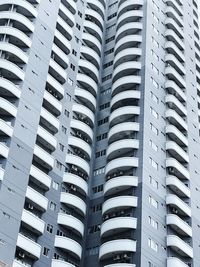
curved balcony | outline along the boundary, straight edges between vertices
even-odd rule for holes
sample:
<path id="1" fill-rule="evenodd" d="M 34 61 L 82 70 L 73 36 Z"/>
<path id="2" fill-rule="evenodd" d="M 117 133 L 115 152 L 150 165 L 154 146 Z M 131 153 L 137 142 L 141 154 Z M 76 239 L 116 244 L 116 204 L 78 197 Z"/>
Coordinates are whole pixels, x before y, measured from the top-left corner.
<path id="1" fill-rule="evenodd" d="M 183 262 L 179 259 L 175 257 L 168 257 L 167 260 L 167 267 L 175 267 L 173 266 L 180 267 L 188 267 L 188 265 Z"/>
<path id="2" fill-rule="evenodd" d="M 118 217 L 116 218 L 110 219 L 104 222 L 101 227 L 101 237 L 111 235 L 113 236 L 119 232 L 122 231 L 129 229 L 136 229 L 137 227 L 137 220 L 136 218 L 126 217 Z"/>
<path id="3" fill-rule="evenodd" d="M 66 21 L 62 18 L 61 17 L 59 14 L 57 17 L 57 29 L 59 29 L 64 35 L 65 36 L 66 36 L 68 40 L 71 40 L 73 36 L 73 31 L 71 27 L 70 27 L 68 23 L 66 23 L 67 19 Z M 70 14 L 69 11 L 68 14 Z"/>
<path id="4" fill-rule="evenodd" d="M 12 60 L 16 61 L 20 63 L 25 64 L 28 62 L 28 58 L 27 54 L 22 51 L 21 49 L 14 45 L 10 43 L 5 42 L 1 42 L 0 45 L 0 50 L 7 52 L 7 53 L 12 55 Z"/>
<path id="5" fill-rule="evenodd" d="M 171 41 L 167 41 L 165 45 L 165 48 L 169 54 L 171 54 L 175 55 L 178 60 L 182 63 L 186 62 L 185 61 L 185 56 L 183 52 L 176 46 L 174 42 Z"/>
<path id="6" fill-rule="evenodd" d="M 124 49 L 115 55 L 114 62 L 113 64 L 114 68 L 115 68 L 124 62 L 130 61 L 134 61 L 138 56 L 139 58 L 142 54 L 142 49 L 140 48 L 131 48 L 133 47 Z"/>
<path id="7" fill-rule="evenodd" d="M 56 29 L 55 31 L 54 42 L 62 51 L 68 55 L 71 51 L 71 45 L 69 41 L 65 38 L 63 34 L 62 34 Z"/>
<path id="8" fill-rule="evenodd" d="M 6 34 L 6 35 L 14 37 L 15 40 L 11 41 L 16 45 L 25 46 L 29 48 L 31 47 L 32 42 L 30 38 L 24 33 L 20 30 L 17 29 L 10 26 L 0 26 L 0 30 L 1 34 Z M 16 41 L 17 39 L 17 43 Z"/>
<path id="9" fill-rule="evenodd" d="M 27 188 L 26 194 L 26 198 L 28 199 L 41 210 L 44 211 L 46 211 L 48 206 L 48 199 L 44 196 L 29 186 Z"/>
<path id="10" fill-rule="evenodd" d="M 110 241 L 105 243 L 100 246 L 99 256 L 100 260 L 102 260 L 113 256 L 113 254 L 115 254 L 123 252 L 132 252 L 130 253 L 136 252 L 136 241 L 127 239 L 118 239 L 120 240 L 116 240 Z"/>
<path id="11" fill-rule="evenodd" d="M 72 111 L 77 113 L 81 114 L 82 118 L 87 118 L 93 126 L 94 124 L 94 113 L 89 109 L 83 105 L 81 104 L 73 104 Z"/>
<path id="12" fill-rule="evenodd" d="M 134 132 L 139 132 L 139 123 L 133 122 L 123 122 L 116 125 L 110 129 L 108 135 L 108 139 L 109 143 L 112 143 L 116 141 L 124 138 Z"/>
<path id="13" fill-rule="evenodd" d="M 94 50 L 98 55 L 99 56 L 101 55 L 101 51 L 102 47 L 100 41 L 96 37 L 89 33 L 85 32 L 84 34 L 83 32 L 82 38 L 86 44 Z"/>
<path id="14" fill-rule="evenodd" d="M 190 198 L 191 195 L 189 187 L 187 186 L 176 177 L 174 176 L 168 176 L 166 179 L 166 185 L 175 193 L 180 197 L 186 197 Z"/>
<path id="15" fill-rule="evenodd" d="M 132 22 L 128 23 L 122 26 L 117 30 L 116 35 L 116 42 L 117 42 L 122 38 L 128 35 L 133 35 L 137 33 L 138 33 L 138 31 L 143 29 L 143 24 L 140 22 Z"/>
<path id="16" fill-rule="evenodd" d="M 55 79 L 49 74 L 47 76 L 47 83 L 51 88 L 52 86 L 55 91 L 56 89 L 56 94 L 58 94 L 59 99 L 62 99 L 64 96 L 64 87 Z"/>
<path id="17" fill-rule="evenodd" d="M 111 108 L 111 110 L 116 109 L 122 106 L 123 106 L 123 101 L 132 101 L 134 103 L 135 99 L 136 101 L 140 99 L 141 93 L 140 91 L 134 90 L 129 90 L 127 91 L 126 91 L 116 94 L 112 99 L 110 104 Z"/>
<path id="18" fill-rule="evenodd" d="M 168 235 L 167 238 L 167 246 L 169 247 L 177 253 L 182 256 L 187 257 L 193 258 L 193 251 L 192 247 L 185 242 L 180 238 L 178 236 L 172 235 Z"/>
<path id="19" fill-rule="evenodd" d="M 166 159 L 166 167 L 169 168 L 168 170 L 170 174 L 174 175 L 181 179 L 184 179 L 189 180 L 190 178 L 190 174 L 188 170 L 181 164 L 175 159 L 173 158 L 170 158 Z"/>
<path id="20" fill-rule="evenodd" d="M 39 146 L 37 145 L 35 145 L 34 150 L 34 156 L 35 156 L 40 159 L 38 160 L 43 163 L 45 167 L 49 169 L 50 170 L 52 170 L 54 166 L 54 158 L 47 152 Z"/>
<path id="21" fill-rule="evenodd" d="M 191 226 L 190 226 L 183 220 L 178 216 L 173 214 L 167 214 L 166 220 L 166 224 L 176 231 L 179 235 L 183 236 L 187 236 L 192 237 L 192 230 Z"/>
<path id="22" fill-rule="evenodd" d="M 186 101 L 186 95 L 182 89 L 173 81 L 171 80 L 167 80 L 165 84 L 165 89 L 171 94 L 175 95 L 178 100 L 182 102 Z"/>
<path id="23" fill-rule="evenodd" d="M 4 134 L 10 137 L 13 135 L 13 127 L 11 126 L 3 120 L 1 118 L 0 121 L 0 134 Z"/>
<path id="24" fill-rule="evenodd" d="M 70 127 L 77 130 L 81 133 L 83 133 L 90 139 L 91 143 L 93 139 L 93 132 L 91 128 L 85 123 L 78 120 L 76 120 L 72 119 L 71 122 Z"/>
<path id="25" fill-rule="evenodd" d="M 64 84 L 65 83 L 67 78 L 67 74 L 65 70 L 55 61 L 51 58 L 50 57 L 49 70 L 50 74 L 57 80 L 62 84 Z"/>
<path id="26" fill-rule="evenodd" d="M 176 96 L 170 94 L 166 95 L 165 100 L 165 101 L 171 109 L 177 110 L 176 111 L 179 115 L 185 117 L 183 116 L 187 116 L 187 110 L 185 106 L 176 98 Z"/>
<path id="27" fill-rule="evenodd" d="M 20 98 L 21 94 L 21 92 L 18 86 L 15 85 L 15 84 L 8 80 L 3 78 L 4 77 L 0 77 L 0 89 L 3 94 L 5 91 L 5 94 L 11 96 L 11 97 L 13 96 L 19 98 Z"/>
<path id="28" fill-rule="evenodd" d="M 166 197 L 166 204 L 170 206 L 176 210 L 176 213 L 181 215 L 191 217 L 191 207 L 183 201 L 178 197 L 177 196 L 172 194 L 168 194 Z"/>
<path id="29" fill-rule="evenodd" d="M 63 177 L 63 182 L 74 185 L 74 186 L 78 187 L 81 192 L 82 193 L 86 195 L 88 194 L 88 186 L 87 182 L 80 177 L 74 174 L 70 173 L 65 173 Z"/>
<path id="30" fill-rule="evenodd" d="M 84 201 L 75 195 L 68 193 L 62 192 L 61 195 L 60 202 L 61 202 L 67 205 L 71 206 L 80 213 L 85 216 L 86 214 L 86 205 Z"/>
<path id="31" fill-rule="evenodd" d="M 59 8 L 61 12 L 62 12 L 65 17 L 65 19 L 71 27 L 73 27 L 75 23 L 75 19 L 72 13 L 70 12 L 69 7 L 68 5 L 68 9 L 61 1 L 60 4 Z M 70 0 L 71 4 L 73 2 Z M 71 8 L 73 8 L 72 5 Z M 68 4 L 68 1 L 67 2 Z"/>
<path id="32" fill-rule="evenodd" d="M 26 225 L 30 227 L 30 229 L 37 233 L 41 235 L 42 234 L 44 233 L 45 226 L 45 222 L 38 217 L 32 213 L 24 209 L 23 208 L 22 216 L 21 221 L 22 219 L 22 222 L 26 224 Z"/>
<path id="33" fill-rule="evenodd" d="M 117 263 L 113 264 L 106 265 L 103 267 L 136 267 L 136 265 L 135 264 L 123 263 Z"/>
<path id="34" fill-rule="evenodd" d="M 50 176 L 46 174 L 42 171 L 33 165 L 31 165 L 30 174 L 31 178 L 34 179 L 34 182 L 45 190 L 49 190 L 51 185 L 51 180 Z"/>
<path id="35" fill-rule="evenodd" d="M 68 140 L 68 145 L 75 147 L 76 147 L 81 150 L 84 151 L 84 152 L 90 160 L 91 156 L 91 152 L 92 153 L 90 145 L 81 139 L 77 137 L 70 136 Z"/>
<path id="36" fill-rule="evenodd" d="M 61 102 L 56 99 L 53 95 L 46 90 L 44 92 L 44 99 L 43 104 L 46 108 L 51 110 L 51 112 L 57 116 L 59 116 L 61 114 L 62 110 L 62 106 Z"/>
<path id="37" fill-rule="evenodd" d="M 132 157 L 121 157 L 123 158 L 115 159 L 113 160 L 108 163 L 106 167 L 105 174 L 107 175 L 112 172 L 116 171 L 120 169 L 123 170 L 129 168 L 134 168 L 138 167 L 138 158 Z"/>
<path id="38" fill-rule="evenodd" d="M 80 259 L 81 258 L 82 250 L 82 246 L 81 248 L 80 244 L 73 240 L 69 238 L 61 236 L 55 236 L 55 241 L 54 246 L 69 252 L 70 253 L 72 253 L 75 257 Z"/>
<path id="39" fill-rule="evenodd" d="M 185 75 L 186 73 L 185 66 L 181 63 L 180 62 L 173 54 L 167 54 L 165 57 L 165 61 L 171 65 L 180 75 Z"/>
<path id="40" fill-rule="evenodd" d="M 179 16 L 183 16 L 183 11 L 182 4 L 183 6 L 182 0 L 174 2 L 173 0 L 166 0 L 167 5 L 173 7 L 179 15 Z"/>
<path id="41" fill-rule="evenodd" d="M 128 75 L 130 76 L 126 76 L 119 79 L 113 83 L 112 88 L 112 95 L 115 95 L 123 91 L 134 88 L 134 86 L 140 85 L 141 83 L 141 76 L 135 75 Z"/>
<path id="42" fill-rule="evenodd" d="M 0 67 L 5 73 L 5 75 L 14 79 L 20 79 L 22 81 L 24 80 L 25 74 L 23 70 L 15 64 L 7 60 L 1 59 L 0 60 Z"/>
<path id="43" fill-rule="evenodd" d="M 90 62 L 86 60 L 82 59 L 80 59 L 79 62 L 79 67 L 83 69 L 97 84 L 98 82 L 99 76 L 99 72 L 95 65 L 94 65 Z"/>
<path id="44" fill-rule="evenodd" d="M 37 135 L 39 136 L 37 137 L 40 142 L 48 149 L 52 151 L 56 151 L 55 150 L 57 146 L 57 139 L 51 134 L 42 127 L 40 126 L 38 126 Z"/>
<path id="45" fill-rule="evenodd" d="M 141 35 L 133 34 L 131 35 L 125 36 L 120 39 L 116 42 L 115 49 L 115 50 L 114 54 L 117 55 L 117 53 L 118 53 L 125 49 L 130 48 L 132 47 L 133 49 L 139 45 L 137 44 L 141 44 L 142 42 L 142 37 Z"/>
<path id="46" fill-rule="evenodd" d="M 93 23 L 94 22 L 103 32 L 104 25 L 104 21 L 101 15 L 95 10 L 88 8 L 87 8 L 85 12 L 85 15 L 89 17 Z"/>
<path id="47" fill-rule="evenodd" d="M 0 181 L 3 181 L 4 174 L 5 170 L 0 167 Z"/>
<path id="48" fill-rule="evenodd" d="M 117 211 L 117 210 L 121 210 L 127 207 L 133 207 L 133 208 L 137 207 L 138 199 L 137 197 L 133 196 L 117 196 L 119 197 L 114 197 L 107 200 L 103 203 L 102 210 L 102 214 L 104 214 L 110 212 L 114 210 Z"/>
<path id="49" fill-rule="evenodd" d="M 85 104 L 85 106 L 89 108 L 92 112 L 95 112 L 96 106 L 96 98 L 91 93 L 84 89 L 78 88 L 76 86 L 75 91 L 75 96 L 81 100 L 81 103 Z"/>
<path id="50" fill-rule="evenodd" d="M 140 70 L 141 68 L 141 63 L 136 61 L 128 61 L 130 62 L 126 62 L 121 64 L 117 67 L 114 69 L 112 77 L 113 77 L 113 82 L 114 82 L 119 79 L 124 77 L 125 76 L 134 75 L 134 74 L 136 70 Z"/>
<path id="51" fill-rule="evenodd" d="M 20 11 L 25 13 L 27 14 L 23 14 L 28 16 L 26 17 L 30 16 L 37 17 L 37 11 L 33 6 L 33 5 L 28 2 L 21 0 L 2 0 L 2 1 L 1 5 L 6 4 L 13 4 L 21 7 L 26 10 L 21 11 L 23 10 Z"/>
<path id="52" fill-rule="evenodd" d="M 108 146 L 106 156 L 108 161 L 109 161 L 115 158 L 123 157 L 123 155 L 134 150 L 139 149 L 139 140 L 129 139 L 124 139 L 115 142 Z"/>
<path id="53" fill-rule="evenodd" d="M 184 24 L 183 19 L 177 12 L 175 8 L 171 6 L 167 6 L 166 10 L 165 11 L 166 15 L 171 18 L 173 18 L 175 22 L 180 26 L 178 27 L 182 27 L 180 28 L 184 27 Z"/>
<path id="54" fill-rule="evenodd" d="M 59 129 L 60 124 L 58 119 L 49 112 L 44 108 L 42 106 L 40 117 L 41 115 L 41 119 L 42 119 L 45 126 L 55 133 L 57 133 Z"/>
<path id="55" fill-rule="evenodd" d="M 119 1 L 118 16 L 118 17 L 121 16 L 121 15 L 129 10 L 140 9 L 143 5 L 143 1 L 139 0 L 133 0 L 135 1 L 130 0 L 127 0 L 123 1 Z"/>
<path id="56" fill-rule="evenodd" d="M 188 140 L 186 136 L 174 126 L 172 125 L 167 125 L 166 128 L 165 133 L 166 131 L 166 133 L 170 138 L 171 139 L 181 146 L 186 146 L 187 148 L 188 144 Z"/>
<path id="57" fill-rule="evenodd" d="M 179 49 L 181 50 L 185 50 L 185 45 L 182 39 L 177 35 L 175 31 L 171 29 L 167 29 L 165 33 L 165 35 L 167 39 L 168 40 L 174 42 Z"/>
<path id="58" fill-rule="evenodd" d="M 120 12 L 120 13 L 118 12 L 117 29 L 118 29 L 127 23 L 129 23 L 137 21 L 142 19 L 143 15 L 143 11 L 141 10 L 128 10 L 124 13 Z"/>
<path id="59" fill-rule="evenodd" d="M 165 21 L 165 24 L 168 29 L 172 29 L 179 37 L 179 38 L 184 39 L 184 34 L 183 30 L 177 23 L 173 18 L 168 17 Z"/>
<path id="60" fill-rule="evenodd" d="M 0 143 L 0 155 L 5 158 L 8 158 L 9 150 L 9 149 L 6 144 L 5 144 L 1 142 Z"/>
<path id="61" fill-rule="evenodd" d="M 0 109 L 2 114 L 2 112 L 6 115 L 16 117 L 17 115 L 17 108 L 11 103 L 7 100 L 1 97 L 0 98 Z"/>
<path id="62" fill-rule="evenodd" d="M 131 187 L 137 187 L 138 185 L 138 177 L 133 176 L 129 176 L 124 175 L 117 177 L 116 177 L 109 180 L 105 183 L 104 188 L 104 195 L 107 196 L 112 195 L 114 193 L 118 192 L 122 190 L 122 191 Z"/>
<path id="63" fill-rule="evenodd" d="M 189 157 L 188 155 L 176 142 L 172 141 L 167 141 L 166 144 L 166 149 L 170 154 L 172 156 L 175 158 L 179 161 L 185 163 L 185 162 L 188 163 L 189 161 Z"/>
<path id="64" fill-rule="evenodd" d="M 69 59 L 67 55 L 54 43 L 53 42 L 52 50 L 54 53 L 54 57 L 58 59 L 56 60 L 59 61 L 60 66 L 62 66 L 65 70 L 69 65 Z"/>
<path id="65" fill-rule="evenodd" d="M 87 88 L 88 91 L 95 96 L 97 95 L 98 86 L 97 85 L 95 81 L 87 75 L 83 73 L 78 73 L 76 78 L 79 83 L 80 83 L 83 88 Z"/>
<path id="66" fill-rule="evenodd" d="M 179 116 L 177 112 L 171 109 L 167 109 L 165 116 L 166 116 L 166 117 L 172 125 L 174 125 L 182 131 L 187 131 L 188 129 L 187 123 L 183 120 L 183 119 L 180 115 Z"/>
<path id="67" fill-rule="evenodd" d="M 89 33 L 97 38 L 100 43 L 102 42 L 103 33 L 100 27 L 93 22 L 86 20 L 85 19 L 83 26 L 84 24 L 84 28 L 86 28 Z"/>
<path id="68" fill-rule="evenodd" d="M 39 259 L 41 254 L 41 246 L 34 241 L 30 239 L 22 234 L 19 233 L 18 235 L 17 242 L 17 247 L 18 247 L 27 252 L 28 252 L 31 257 L 35 259 Z"/>
<path id="69" fill-rule="evenodd" d="M 87 173 L 87 175 L 89 175 L 90 169 L 90 167 L 88 163 L 83 159 L 78 156 L 70 154 L 67 154 L 66 157 L 66 163 L 69 164 L 75 165 L 77 166 L 83 171 Z"/>
<path id="70" fill-rule="evenodd" d="M 34 31 L 34 26 L 32 22 L 26 17 L 25 16 L 20 14 L 16 12 L 8 11 L 1 11 L 0 16 L 0 20 L 5 19 L 9 19 L 17 22 L 19 25 L 18 24 L 19 30 L 21 30 L 23 32 L 29 31 L 33 33 Z"/>
<path id="71" fill-rule="evenodd" d="M 165 75 L 169 78 L 167 79 L 175 81 L 176 84 L 181 88 L 186 88 L 186 83 L 183 76 L 179 74 L 175 68 L 171 66 L 168 66 L 165 70 Z"/>
<path id="72" fill-rule="evenodd" d="M 87 2 L 91 7 L 93 9 L 97 10 L 97 12 L 102 16 L 100 17 L 104 18 L 105 10 L 104 6 L 100 1 L 96 0 L 87 0 Z"/>
<path id="73" fill-rule="evenodd" d="M 114 127 L 113 126 L 122 122 L 124 122 L 124 120 L 127 120 L 134 117 L 134 116 L 138 116 L 140 113 L 140 107 L 136 106 L 126 106 L 119 108 L 112 112 L 109 119 L 110 125 L 110 127 Z"/>
<path id="74" fill-rule="evenodd" d="M 51 267 L 76 267 L 76 266 L 70 263 L 66 262 L 62 260 L 52 259 Z"/>
<path id="75" fill-rule="evenodd" d="M 62 213 L 58 213 L 58 218 L 57 223 L 64 226 L 65 227 L 69 228 L 71 231 L 75 231 L 76 232 L 83 237 L 84 231 L 84 226 L 82 222 L 73 216 L 68 214 Z"/>
<path id="76" fill-rule="evenodd" d="M 92 48 L 85 46 L 81 46 L 80 52 L 83 54 L 86 59 L 96 66 L 97 69 L 101 68 L 100 67 L 100 57 L 96 51 Z"/>

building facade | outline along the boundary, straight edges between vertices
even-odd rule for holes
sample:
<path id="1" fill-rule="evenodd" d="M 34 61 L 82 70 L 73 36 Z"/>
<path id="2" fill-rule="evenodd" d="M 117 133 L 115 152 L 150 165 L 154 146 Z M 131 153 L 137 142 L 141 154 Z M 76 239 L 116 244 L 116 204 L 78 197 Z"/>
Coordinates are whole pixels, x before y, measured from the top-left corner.
<path id="1" fill-rule="evenodd" d="M 0 266 L 21 267 L 200 267 L 200 43 L 198 13 L 198 2 L 193 0 L 0 0 Z"/>

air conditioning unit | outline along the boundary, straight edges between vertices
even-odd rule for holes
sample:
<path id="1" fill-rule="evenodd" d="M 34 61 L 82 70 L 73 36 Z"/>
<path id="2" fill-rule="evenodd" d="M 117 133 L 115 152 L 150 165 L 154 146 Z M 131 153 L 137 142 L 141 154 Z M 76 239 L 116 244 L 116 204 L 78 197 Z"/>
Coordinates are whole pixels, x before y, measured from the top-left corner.
<path id="1" fill-rule="evenodd" d="M 18 255 L 20 256 L 18 257 L 24 258 L 25 257 L 25 253 L 21 251 L 20 251 Z"/>
<path id="2" fill-rule="evenodd" d="M 173 207 L 172 212 L 176 214 L 178 213 L 178 210 L 175 208 L 174 209 Z"/>
<path id="3" fill-rule="evenodd" d="M 170 167 L 169 170 L 169 172 L 173 173 L 174 172 L 174 168 L 172 167 Z"/>

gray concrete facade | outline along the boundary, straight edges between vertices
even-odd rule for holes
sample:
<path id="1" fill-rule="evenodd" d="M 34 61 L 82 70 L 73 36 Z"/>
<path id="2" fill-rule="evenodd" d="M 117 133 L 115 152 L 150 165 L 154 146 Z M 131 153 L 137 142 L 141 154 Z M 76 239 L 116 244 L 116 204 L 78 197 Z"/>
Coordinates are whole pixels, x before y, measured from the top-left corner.
<path id="1" fill-rule="evenodd" d="M 16 267 L 199 267 L 200 225 L 200 65 L 200 43 L 198 15 L 199 4 L 193 0 L 0 0 L 0 7 L 0 265 Z"/>

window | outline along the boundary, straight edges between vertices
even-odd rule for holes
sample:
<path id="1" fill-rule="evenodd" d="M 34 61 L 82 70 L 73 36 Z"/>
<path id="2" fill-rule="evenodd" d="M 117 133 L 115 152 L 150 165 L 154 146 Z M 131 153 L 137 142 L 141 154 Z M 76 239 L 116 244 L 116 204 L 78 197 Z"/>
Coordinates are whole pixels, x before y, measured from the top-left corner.
<path id="1" fill-rule="evenodd" d="M 93 193 L 97 193 L 103 191 L 103 184 L 96 186 L 92 188 Z"/>
<path id="2" fill-rule="evenodd" d="M 95 170 L 94 169 L 93 175 L 96 176 L 104 173 L 105 171 L 105 167 L 100 167 L 102 168 L 99 168 Z"/>
<path id="3" fill-rule="evenodd" d="M 56 161 L 56 168 L 60 170 L 62 170 L 62 163 L 57 160 Z"/>
<path id="4" fill-rule="evenodd" d="M 159 116 L 157 112 L 151 107 L 150 108 L 150 112 L 157 120 Z"/>
<path id="5" fill-rule="evenodd" d="M 159 71 L 157 67 L 154 67 L 156 66 L 152 63 L 151 62 L 151 67 L 153 71 L 157 74 L 159 74 Z"/>
<path id="6" fill-rule="evenodd" d="M 151 49 L 151 54 L 158 62 L 159 60 L 159 56 L 155 53 L 153 49 Z"/>
<path id="7" fill-rule="evenodd" d="M 114 48 L 112 48 L 104 52 L 104 54 L 105 56 L 110 54 L 114 52 Z"/>
<path id="8" fill-rule="evenodd" d="M 59 187 L 59 183 L 54 181 L 52 183 L 52 188 L 56 190 L 58 190 Z"/>
<path id="9" fill-rule="evenodd" d="M 149 144 L 152 148 L 153 150 L 158 151 L 158 146 L 151 140 L 149 140 Z"/>
<path id="10" fill-rule="evenodd" d="M 107 20 L 109 20 L 117 16 L 117 12 L 114 13 L 109 16 L 108 16 Z"/>
<path id="11" fill-rule="evenodd" d="M 43 247 L 43 255 L 48 257 L 49 255 L 50 249 L 49 248 Z"/>
<path id="12" fill-rule="evenodd" d="M 154 86 L 158 89 L 159 88 L 159 84 L 157 83 L 153 77 L 151 77 L 151 81 Z"/>
<path id="13" fill-rule="evenodd" d="M 159 101 L 157 96 L 151 91 L 151 99 L 156 103 L 160 102 Z"/>
<path id="14" fill-rule="evenodd" d="M 70 114 L 70 113 L 66 108 L 64 111 L 64 113 L 68 118 Z"/>
<path id="15" fill-rule="evenodd" d="M 64 145 L 60 143 L 59 144 L 59 148 L 63 153 L 64 149 Z"/>
<path id="16" fill-rule="evenodd" d="M 154 134 L 155 133 L 157 136 L 158 134 L 158 130 L 151 122 L 150 124 L 150 128 Z"/>
<path id="17" fill-rule="evenodd" d="M 151 39 L 153 44 L 158 48 L 159 48 L 159 44 L 152 35 L 152 38 Z"/>
<path id="18" fill-rule="evenodd" d="M 73 80 L 70 78 L 68 78 L 68 83 L 71 85 L 73 85 Z"/>
<path id="19" fill-rule="evenodd" d="M 115 36 L 113 36 L 105 40 L 105 42 L 106 44 L 114 40 L 115 40 Z"/>
<path id="20" fill-rule="evenodd" d="M 74 71 L 75 71 L 75 64 L 74 66 L 71 62 L 70 68 Z"/>
<path id="21" fill-rule="evenodd" d="M 158 169 L 158 164 L 159 163 L 155 162 L 150 156 L 149 161 L 152 167 L 156 169 L 157 171 Z"/>
<path id="22" fill-rule="evenodd" d="M 72 52 L 73 55 L 76 56 L 77 56 L 77 51 L 73 49 Z"/>
<path id="23" fill-rule="evenodd" d="M 103 65 L 103 67 L 104 69 L 109 67 L 113 65 L 113 61 L 111 61 Z"/>
<path id="24" fill-rule="evenodd" d="M 107 102 L 107 103 L 100 105 L 99 109 L 102 110 L 107 108 L 110 107 L 110 102 Z"/>
<path id="25" fill-rule="evenodd" d="M 55 203 L 51 201 L 50 204 L 50 206 L 49 206 L 52 211 L 55 211 L 56 209 L 56 204 Z"/>
<path id="26" fill-rule="evenodd" d="M 53 233 L 53 225 L 49 224 L 47 224 L 46 230 L 48 231 L 46 232 Z"/>
<path id="27" fill-rule="evenodd" d="M 157 252 L 158 250 L 158 245 L 155 241 L 150 238 L 148 240 L 148 246 L 152 249 Z"/>
<path id="28" fill-rule="evenodd" d="M 77 23 L 76 22 L 76 27 L 79 31 L 81 28 L 81 26 Z"/>
<path id="29" fill-rule="evenodd" d="M 159 35 L 159 32 L 156 28 L 154 24 L 152 24 L 152 28 L 154 32 L 158 35 Z"/>
<path id="30" fill-rule="evenodd" d="M 107 138 L 108 134 L 107 132 L 105 133 L 104 133 L 96 137 L 96 140 L 99 141 Z"/>
<path id="31" fill-rule="evenodd" d="M 110 75 L 105 76 L 102 78 L 102 82 L 104 82 L 112 78 L 112 74 L 108 74 Z"/>
<path id="32" fill-rule="evenodd" d="M 82 18 L 82 14 L 79 10 L 78 13 L 78 14 L 80 18 Z"/>
<path id="33" fill-rule="evenodd" d="M 150 224 L 153 228 L 158 229 L 158 222 L 154 220 L 150 215 L 148 218 L 149 225 Z"/>
<path id="34" fill-rule="evenodd" d="M 94 233 L 100 231 L 100 227 L 101 229 L 100 225 L 94 225 L 88 228 L 90 229 L 88 230 L 89 234 Z"/>
<path id="35" fill-rule="evenodd" d="M 102 203 L 95 205 L 91 207 L 91 211 L 94 212 L 98 212 L 102 210 L 102 204 L 100 204 Z"/>
<path id="36" fill-rule="evenodd" d="M 106 149 L 96 152 L 96 158 L 106 155 Z"/>
<path id="37" fill-rule="evenodd" d="M 67 132 L 67 128 L 63 126 L 62 127 L 62 131 L 65 135 Z"/>
<path id="38" fill-rule="evenodd" d="M 157 189 L 158 189 L 158 181 L 156 181 L 156 179 L 151 176 L 149 176 L 149 182 L 152 186 L 153 187 Z"/>
<path id="39" fill-rule="evenodd" d="M 105 118 L 98 121 L 98 126 L 99 126 L 108 122 L 109 118 L 110 117 L 105 117 Z"/>
<path id="40" fill-rule="evenodd" d="M 150 204 L 157 209 L 158 209 L 158 201 L 157 201 L 151 196 L 149 196 L 149 204 Z"/>

